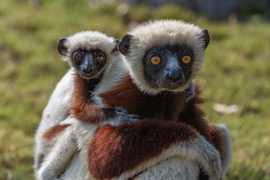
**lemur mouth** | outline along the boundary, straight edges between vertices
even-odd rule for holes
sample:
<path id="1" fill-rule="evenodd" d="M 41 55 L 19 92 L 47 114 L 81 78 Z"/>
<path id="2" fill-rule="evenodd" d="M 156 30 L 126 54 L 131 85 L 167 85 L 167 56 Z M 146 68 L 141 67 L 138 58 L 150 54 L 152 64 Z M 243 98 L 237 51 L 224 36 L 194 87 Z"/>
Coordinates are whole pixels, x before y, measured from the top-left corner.
<path id="1" fill-rule="evenodd" d="M 175 90 L 181 88 L 182 88 L 182 83 L 172 82 L 168 83 L 167 81 L 165 84 L 161 84 L 159 85 L 160 87 L 169 91 Z"/>
<path id="2" fill-rule="evenodd" d="M 178 82 L 176 81 L 167 82 L 169 81 L 163 81 L 163 83 L 159 84 L 160 87 L 165 89 L 169 91 L 180 90 L 184 87 L 185 83 L 185 81 Z"/>
<path id="3" fill-rule="evenodd" d="M 82 73 L 84 74 L 80 73 L 80 76 L 85 79 L 90 79 L 94 76 L 96 76 L 92 73 Z"/>

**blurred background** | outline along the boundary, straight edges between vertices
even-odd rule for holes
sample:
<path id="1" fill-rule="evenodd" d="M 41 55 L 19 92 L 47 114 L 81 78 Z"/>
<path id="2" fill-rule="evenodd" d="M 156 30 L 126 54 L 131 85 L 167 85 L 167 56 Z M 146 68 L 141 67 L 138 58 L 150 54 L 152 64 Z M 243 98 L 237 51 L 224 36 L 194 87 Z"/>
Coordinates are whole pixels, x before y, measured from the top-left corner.
<path id="1" fill-rule="evenodd" d="M 203 90 L 202 97 L 207 101 L 202 107 L 210 124 L 225 123 L 230 131 L 233 144 L 233 157 L 226 180 L 259 180 L 270 179 L 270 75 L 270 25 L 269 21 L 270 4 L 269 0 L 191 0 L 155 0 L 100 1 L 89 0 L 1 0 L 0 5 L 0 157 L 0 179 L 16 180 L 27 179 L 34 179 L 32 168 L 33 164 L 34 136 L 40 121 L 42 113 L 56 84 L 69 68 L 68 64 L 62 60 L 56 49 L 59 39 L 83 30 L 99 30 L 109 35 L 119 39 L 128 31 L 143 21 L 155 19 L 181 19 L 208 29 L 211 39 L 201 71 L 195 82 L 201 86 Z"/>

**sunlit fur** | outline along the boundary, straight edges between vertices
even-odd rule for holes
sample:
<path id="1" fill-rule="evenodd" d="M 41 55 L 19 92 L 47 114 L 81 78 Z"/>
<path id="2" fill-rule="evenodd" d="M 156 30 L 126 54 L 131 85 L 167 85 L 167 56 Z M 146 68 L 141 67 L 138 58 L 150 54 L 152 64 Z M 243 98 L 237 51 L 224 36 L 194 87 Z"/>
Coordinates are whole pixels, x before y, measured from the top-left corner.
<path id="1" fill-rule="evenodd" d="M 182 21 L 176 20 L 160 20 L 158 21 L 151 21 L 146 23 L 139 26 L 133 30 L 127 33 L 133 36 L 131 40 L 130 51 L 126 56 L 125 62 L 129 69 L 132 78 L 139 89 L 144 92 L 150 94 L 156 94 L 166 89 L 158 88 L 151 88 L 145 79 L 143 69 L 143 61 L 145 53 L 151 48 L 156 46 L 163 45 L 167 45 L 182 44 L 190 47 L 194 54 L 194 62 L 192 66 L 192 73 L 189 79 L 185 82 L 185 86 L 172 91 L 180 92 L 188 88 L 189 84 L 197 75 L 203 61 L 204 55 L 204 45 L 205 43 L 203 38 L 201 38 L 202 34 L 202 29 L 195 25 L 186 23 Z"/>
<path id="2" fill-rule="evenodd" d="M 65 75 L 58 83 L 50 98 L 48 103 L 42 114 L 42 118 L 35 136 L 35 140 L 36 144 L 35 149 L 35 161 L 34 166 L 35 174 L 43 161 L 43 156 L 44 158 L 46 154 L 50 152 L 50 146 L 48 146 L 47 142 L 44 141 L 42 137 L 45 132 L 52 127 L 58 125 L 61 121 L 65 119 L 70 115 L 71 101 L 73 90 L 74 90 L 73 85 L 73 75 L 76 71 L 74 69 L 70 69 Z"/>

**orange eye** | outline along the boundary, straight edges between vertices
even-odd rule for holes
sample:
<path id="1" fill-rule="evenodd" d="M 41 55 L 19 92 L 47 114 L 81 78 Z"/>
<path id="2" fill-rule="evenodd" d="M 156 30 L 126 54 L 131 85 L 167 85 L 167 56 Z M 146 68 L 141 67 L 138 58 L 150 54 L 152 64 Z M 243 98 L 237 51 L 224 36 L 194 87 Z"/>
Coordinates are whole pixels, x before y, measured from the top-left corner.
<path id="1" fill-rule="evenodd" d="M 97 58 L 95 58 L 99 61 L 101 61 L 105 58 L 102 56 L 97 56 Z"/>
<path id="2" fill-rule="evenodd" d="M 81 54 L 78 54 L 78 53 L 74 55 L 74 59 L 76 60 L 80 60 L 82 58 Z"/>
<path id="3" fill-rule="evenodd" d="M 156 56 L 153 56 L 151 59 L 151 63 L 156 65 L 160 63 L 161 61 L 160 57 Z"/>
<path id="4" fill-rule="evenodd" d="M 182 62 L 186 64 L 190 62 L 191 61 L 191 57 L 187 55 L 182 58 Z"/>

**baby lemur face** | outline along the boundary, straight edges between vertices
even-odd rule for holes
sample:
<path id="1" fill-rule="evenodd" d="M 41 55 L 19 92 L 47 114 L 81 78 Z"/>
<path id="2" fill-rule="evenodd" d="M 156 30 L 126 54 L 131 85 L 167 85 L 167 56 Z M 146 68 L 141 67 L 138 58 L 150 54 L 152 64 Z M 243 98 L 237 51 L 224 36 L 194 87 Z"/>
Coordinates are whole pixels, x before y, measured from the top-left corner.
<path id="1" fill-rule="evenodd" d="M 161 88 L 169 90 L 173 90 L 178 89 L 184 86 L 189 79 L 191 74 L 191 69 L 194 59 L 192 50 L 188 47 L 184 45 L 176 45 L 169 45 L 157 46 L 152 48 L 147 52 L 143 61 L 144 65 L 144 72 L 145 78 L 151 88 Z"/>
<path id="2" fill-rule="evenodd" d="M 118 54 L 117 48 L 118 40 L 117 40 L 102 33 L 97 31 L 82 31 L 68 37 L 60 39 L 58 45 L 58 52 L 62 55 L 62 59 L 69 62 L 70 66 L 75 69 L 79 76 L 86 80 L 93 79 L 99 79 L 106 68 L 113 60 L 118 58 L 119 52 Z"/>
<path id="3" fill-rule="evenodd" d="M 84 50 L 78 49 L 72 53 L 72 63 L 75 68 L 79 74 L 79 75 L 85 79 L 89 79 L 93 77 L 99 72 L 100 72 L 104 65 L 106 61 L 106 56 L 104 52 L 100 50 L 96 49 L 97 50 Z"/>

